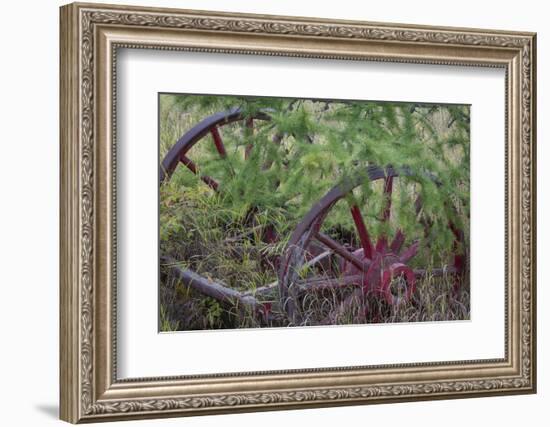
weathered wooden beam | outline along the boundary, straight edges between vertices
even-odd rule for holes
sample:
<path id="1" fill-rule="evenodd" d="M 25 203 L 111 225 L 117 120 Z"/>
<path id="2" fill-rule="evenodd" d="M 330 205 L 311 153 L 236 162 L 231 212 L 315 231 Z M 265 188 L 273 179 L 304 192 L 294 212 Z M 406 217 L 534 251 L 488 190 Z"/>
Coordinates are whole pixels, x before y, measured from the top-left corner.
<path id="1" fill-rule="evenodd" d="M 208 279 L 190 270 L 183 269 L 176 265 L 176 260 L 166 260 L 167 267 L 180 279 L 183 284 L 203 294 L 211 297 L 221 302 L 233 305 L 254 309 L 260 304 L 258 300 L 252 296 L 243 294 L 233 289 L 222 283 Z"/>

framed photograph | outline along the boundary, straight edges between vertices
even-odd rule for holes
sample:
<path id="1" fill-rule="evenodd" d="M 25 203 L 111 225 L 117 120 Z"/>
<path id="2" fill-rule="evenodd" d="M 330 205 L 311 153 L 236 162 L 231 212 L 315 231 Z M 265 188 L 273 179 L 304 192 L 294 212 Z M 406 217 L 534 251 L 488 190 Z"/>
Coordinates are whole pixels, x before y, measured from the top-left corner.
<path id="1" fill-rule="evenodd" d="M 536 35 L 529 33 L 87 4 L 70 4 L 61 8 L 61 82 L 60 86 L 61 182 L 61 345 L 60 350 L 61 418 L 72 423 L 98 421 L 530 393 L 536 392 L 536 220 L 535 143 Z"/>

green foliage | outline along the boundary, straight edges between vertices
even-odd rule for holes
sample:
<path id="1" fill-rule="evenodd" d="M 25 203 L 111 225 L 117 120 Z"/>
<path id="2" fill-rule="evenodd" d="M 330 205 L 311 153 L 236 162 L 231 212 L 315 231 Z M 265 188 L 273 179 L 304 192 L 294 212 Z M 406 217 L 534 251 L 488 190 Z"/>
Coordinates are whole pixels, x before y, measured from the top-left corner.
<path id="1" fill-rule="evenodd" d="M 201 175 L 207 175 L 219 182 L 219 192 L 214 192 L 185 167 L 177 168 L 170 181 L 160 187 L 160 231 L 161 251 L 206 277 L 221 278 L 231 287 L 242 290 L 263 286 L 277 279 L 275 265 L 265 265 L 265 254 L 275 257 L 281 254 L 292 230 L 317 201 L 336 185 L 365 176 L 367 165 L 391 166 L 398 170 L 408 169 L 412 174 L 394 179 L 391 216 L 388 224 L 379 219 L 387 202 L 383 189 L 383 179 L 373 183 L 366 179 L 344 200 L 335 205 L 323 223 L 323 231 L 335 237 L 351 236 L 346 243 L 357 245 L 355 228 L 349 210 L 350 203 L 360 206 L 367 227 L 373 239 L 386 234 L 391 239 L 398 229 L 403 230 L 409 242 L 420 237 L 422 246 L 414 262 L 424 267 L 437 265 L 453 251 L 454 237 L 449 227 L 449 221 L 465 232 L 467 243 L 469 234 L 470 111 L 468 106 L 356 101 L 309 100 L 260 97 L 181 95 L 161 95 L 160 100 L 160 154 L 161 160 L 179 137 L 210 114 L 239 108 L 247 119 L 266 112 L 271 120 L 254 119 L 253 131 L 243 120 L 219 127 L 228 156 L 221 159 L 210 135 L 205 136 L 187 154 L 198 165 Z M 202 310 L 211 326 L 220 323 L 223 309 L 210 302 Z M 272 226 L 280 239 L 267 244 L 260 231 L 267 225 Z M 422 201 L 421 211 L 415 211 L 415 202 L 419 196 Z M 250 145 L 249 155 L 245 159 L 245 152 Z"/>
<path id="2" fill-rule="evenodd" d="M 221 159 L 210 141 L 206 140 L 197 145 L 190 154 L 201 169 L 201 173 L 216 178 L 221 185 L 220 193 L 224 194 L 223 205 L 239 218 L 243 217 L 254 207 L 269 216 L 284 213 L 286 220 L 294 224 L 333 186 L 360 173 L 368 165 L 391 165 L 396 168 L 409 167 L 415 176 L 396 179 L 398 197 L 393 200 L 394 224 L 414 235 L 421 230 L 421 219 L 431 222 L 433 232 L 431 245 L 439 250 L 448 249 L 452 244 L 447 224 L 449 220 L 466 229 L 469 212 L 469 107 L 463 106 L 431 105 L 353 101 L 320 101 L 274 98 L 259 98 L 226 96 L 164 95 L 161 100 L 161 117 L 171 114 L 188 117 L 188 126 L 215 112 L 238 108 L 251 117 L 260 111 L 269 112 L 271 121 L 255 120 L 253 133 L 243 121 L 222 127 L 224 143 L 229 153 L 228 159 Z M 363 207 L 368 225 L 377 234 L 381 233 L 379 217 L 384 202 L 380 189 L 373 191 L 374 184 L 367 182 L 355 191 L 357 200 Z M 352 226 L 345 204 L 340 204 L 327 219 L 327 226 Z M 205 185 L 183 168 L 176 178 L 179 186 L 198 187 Z M 174 142 L 173 134 L 161 128 L 163 154 Z M 412 207 L 418 194 L 423 199 L 423 208 L 419 218 Z M 254 146 L 246 160 L 243 153 L 247 145 Z M 435 184 L 429 176 L 435 177 L 440 185 Z"/>
<path id="3" fill-rule="evenodd" d="M 168 315 L 165 307 L 162 303 L 160 306 L 160 331 L 164 332 L 168 332 L 175 331 L 179 330 L 179 323 L 180 322 L 171 320 Z"/>
<path id="4" fill-rule="evenodd" d="M 201 300 L 202 307 L 205 312 L 205 317 L 207 324 L 204 328 L 215 328 L 220 324 L 223 313 L 223 310 L 221 306 L 218 301 L 210 297 L 206 297 Z"/>

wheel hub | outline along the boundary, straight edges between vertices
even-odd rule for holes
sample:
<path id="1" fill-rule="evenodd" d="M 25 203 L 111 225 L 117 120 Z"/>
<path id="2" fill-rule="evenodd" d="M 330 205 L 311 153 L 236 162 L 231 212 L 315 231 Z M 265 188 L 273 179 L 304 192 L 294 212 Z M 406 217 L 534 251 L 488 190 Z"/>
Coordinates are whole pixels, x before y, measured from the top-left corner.
<path id="1" fill-rule="evenodd" d="M 387 250 L 386 245 L 377 245 L 372 260 L 366 257 L 362 248 L 354 251 L 353 255 L 358 258 L 369 264 L 369 266 L 366 272 L 362 271 L 356 266 L 346 261 L 342 269 L 344 276 L 351 276 L 362 275 L 362 286 L 364 294 L 374 293 L 380 296 L 390 305 L 399 305 L 410 300 L 416 288 L 416 278 L 413 269 L 404 263 L 397 254 Z M 394 295 L 393 285 L 399 277 L 401 284 L 405 289 L 402 295 Z"/>

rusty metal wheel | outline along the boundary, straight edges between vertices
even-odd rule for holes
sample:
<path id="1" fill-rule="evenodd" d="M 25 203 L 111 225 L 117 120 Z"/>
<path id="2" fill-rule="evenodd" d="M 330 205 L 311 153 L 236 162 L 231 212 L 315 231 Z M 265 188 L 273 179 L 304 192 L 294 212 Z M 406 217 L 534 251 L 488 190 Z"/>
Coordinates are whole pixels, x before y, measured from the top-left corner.
<path id="1" fill-rule="evenodd" d="M 408 237 L 398 228 L 393 236 L 381 235 L 374 244 L 364 222 L 361 208 L 356 204 L 351 205 L 350 210 L 356 234 L 355 245 L 340 242 L 320 231 L 324 221 L 338 202 L 344 199 L 356 188 L 368 182 L 383 180 L 384 206 L 379 218 L 384 222 L 390 221 L 394 178 L 414 175 L 408 168 L 395 169 L 390 166 L 384 169 L 376 166 L 370 166 L 365 173 L 358 173 L 354 179 L 350 179 L 332 189 L 317 203 L 311 209 L 293 231 L 280 264 L 279 279 L 280 304 L 293 323 L 301 323 L 299 296 L 304 289 L 341 288 L 353 288 L 347 300 L 342 302 L 344 306 L 352 300 L 363 297 L 368 294 L 375 295 L 390 305 L 397 306 L 410 300 L 415 292 L 417 279 L 428 273 L 427 269 L 413 269 L 408 263 L 418 254 L 420 239 L 410 240 L 404 249 Z M 459 277 L 466 271 L 466 257 L 462 252 L 464 233 L 449 222 L 449 227 L 454 236 L 453 255 L 448 263 L 438 268 L 429 268 L 429 274 L 436 276 L 451 274 L 455 276 L 455 287 L 459 286 Z M 310 267 L 314 261 L 318 266 L 322 258 L 337 258 L 337 262 L 330 262 L 328 269 L 325 265 L 321 275 L 317 268 L 304 277 L 304 266 Z M 402 296 L 395 293 L 395 279 L 399 279 L 403 289 Z M 417 197 L 415 205 L 416 214 L 422 207 L 421 200 Z M 430 224 L 424 223 L 425 230 L 429 228 Z M 433 176 L 428 177 L 438 184 Z"/>

